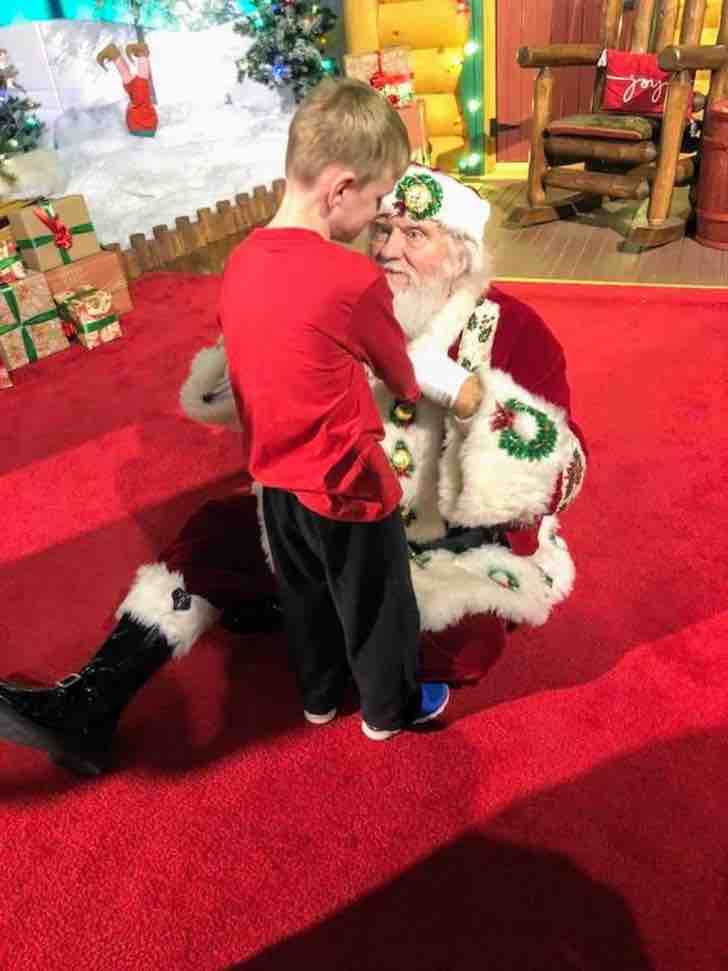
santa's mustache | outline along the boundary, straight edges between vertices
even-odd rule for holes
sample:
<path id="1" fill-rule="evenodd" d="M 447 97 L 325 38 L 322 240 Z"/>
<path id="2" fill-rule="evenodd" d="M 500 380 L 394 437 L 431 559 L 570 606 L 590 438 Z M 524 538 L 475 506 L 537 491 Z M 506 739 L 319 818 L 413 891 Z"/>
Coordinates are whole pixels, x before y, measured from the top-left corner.
<path id="1" fill-rule="evenodd" d="M 419 276 L 414 270 L 401 261 L 395 260 L 379 260 L 378 262 L 385 273 L 391 273 L 404 275 L 412 283 L 419 284 Z"/>

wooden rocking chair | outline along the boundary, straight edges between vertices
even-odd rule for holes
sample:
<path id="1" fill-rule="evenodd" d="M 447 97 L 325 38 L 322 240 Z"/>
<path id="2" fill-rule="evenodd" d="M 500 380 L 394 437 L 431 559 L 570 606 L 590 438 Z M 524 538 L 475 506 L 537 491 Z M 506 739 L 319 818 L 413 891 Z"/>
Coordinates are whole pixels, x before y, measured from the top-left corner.
<path id="1" fill-rule="evenodd" d="M 640 0 L 635 19 L 630 50 L 635 53 L 659 53 L 659 67 L 671 73 L 662 120 L 601 110 L 607 70 L 599 64 L 604 50 L 618 48 L 624 0 L 603 0 L 600 44 L 568 44 L 518 50 L 519 66 L 540 69 L 535 84 L 533 123 L 527 197 L 529 204 L 514 211 L 508 224 L 522 227 L 556 220 L 601 207 L 602 198 L 644 200 L 628 231 L 625 248 L 636 251 L 658 246 L 683 237 L 687 219 L 669 215 L 675 186 L 694 184 L 697 170 L 697 151 L 683 151 L 688 108 L 697 70 L 712 71 L 709 103 L 727 95 L 728 85 L 728 0 L 724 3 L 716 46 L 699 46 L 708 0 L 685 0 L 680 24 L 680 0 Z M 553 120 L 551 110 L 554 82 L 553 67 L 597 66 L 591 113 Z M 547 189 L 574 190 L 572 194 L 549 200 Z M 695 91 L 694 112 L 705 108 L 705 98 Z M 584 169 L 572 167 L 577 162 L 586 162 Z M 671 46 L 678 35 L 680 46 Z"/>

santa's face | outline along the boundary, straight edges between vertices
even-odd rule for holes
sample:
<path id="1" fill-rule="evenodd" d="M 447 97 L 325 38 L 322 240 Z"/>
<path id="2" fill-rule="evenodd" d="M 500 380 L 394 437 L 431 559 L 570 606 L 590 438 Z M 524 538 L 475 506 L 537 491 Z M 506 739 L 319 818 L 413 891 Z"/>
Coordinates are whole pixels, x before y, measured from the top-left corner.
<path id="1" fill-rule="evenodd" d="M 381 265 L 395 294 L 413 287 L 430 286 L 435 280 L 447 282 L 451 288 L 458 271 L 453 255 L 452 240 L 436 221 L 428 220 L 414 220 L 407 216 L 379 216 L 372 225 L 370 247 L 371 256 Z"/>
<path id="2" fill-rule="evenodd" d="M 412 340 L 424 332 L 432 319 L 445 304 L 451 294 L 453 285 L 461 270 L 455 257 L 452 238 L 435 222 L 426 220 L 416 221 L 404 216 L 379 216 L 372 226 L 370 244 L 370 254 L 382 267 L 393 292 L 395 313 L 408 339 Z"/>

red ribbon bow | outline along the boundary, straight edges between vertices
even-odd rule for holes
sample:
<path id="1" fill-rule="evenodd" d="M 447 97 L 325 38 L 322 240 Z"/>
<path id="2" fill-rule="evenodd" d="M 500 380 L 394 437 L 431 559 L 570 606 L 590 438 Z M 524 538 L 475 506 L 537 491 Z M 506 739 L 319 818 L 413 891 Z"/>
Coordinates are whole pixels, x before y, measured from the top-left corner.
<path id="1" fill-rule="evenodd" d="M 501 403 L 497 402 L 495 412 L 491 420 L 491 430 L 495 432 L 512 427 L 514 422 L 515 416 L 514 412 L 504 407 Z"/>
<path id="2" fill-rule="evenodd" d="M 49 215 L 45 210 L 38 208 L 34 208 L 34 214 L 46 228 L 48 228 L 53 235 L 56 247 L 68 250 L 72 247 L 72 238 L 71 233 L 66 225 L 55 215 Z"/>

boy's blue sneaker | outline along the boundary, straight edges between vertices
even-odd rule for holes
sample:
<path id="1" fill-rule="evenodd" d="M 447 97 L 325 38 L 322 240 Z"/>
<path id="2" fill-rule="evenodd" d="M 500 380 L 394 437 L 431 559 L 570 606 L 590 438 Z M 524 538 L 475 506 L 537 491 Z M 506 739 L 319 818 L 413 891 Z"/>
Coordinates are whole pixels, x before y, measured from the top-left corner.
<path id="1" fill-rule="evenodd" d="M 411 725 L 420 725 L 432 720 L 441 714 L 449 703 L 450 693 L 448 686 L 443 683 L 426 683 L 421 685 L 422 698 L 419 711 L 412 721 Z M 403 729 L 377 729 L 362 720 L 362 732 L 370 739 L 376 741 L 384 741 L 400 733 Z"/>
<path id="2" fill-rule="evenodd" d="M 444 683 L 425 683 L 421 685 L 422 693 L 422 699 L 419 713 L 415 717 L 412 724 L 417 725 L 425 723 L 439 716 L 445 710 L 450 698 L 450 691 L 448 685 Z"/>

